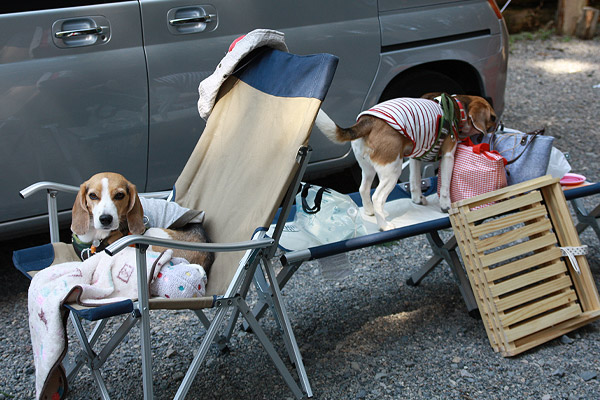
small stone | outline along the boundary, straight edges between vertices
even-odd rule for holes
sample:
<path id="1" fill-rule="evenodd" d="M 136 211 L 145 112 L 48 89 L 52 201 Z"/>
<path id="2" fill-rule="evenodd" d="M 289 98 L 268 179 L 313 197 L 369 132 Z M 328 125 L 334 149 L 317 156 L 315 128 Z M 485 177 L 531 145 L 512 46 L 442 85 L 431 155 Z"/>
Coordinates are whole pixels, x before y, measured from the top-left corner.
<path id="1" fill-rule="evenodd" d="M 356 397 L 358 399 L 364 399 L 367 395 L 366 391 L 363 389 L 361 389 L 358 393 Z"/>
<path id="2" fill-rule="evenodd" d="M 173 374 L 172 378 L 175 380 L 180 380 L 184 378 L 185 374 L 182 372 L 177 372 Z"/>
<path id="3" fill-rule="evenodd" d="M 166 356 L 167 358 L 171 358 L 177 354 L 177 351 L 175 349 L 171 348 L 169 348 L 166 352 Z"/>
<path id="4" fill-rule="evenodd" d="M 354 361 L 352 361 L 351 364 L 351 368 L 354 370 L 358 371 L 360 370 L 360 366 L 358 362 Z"/>
<path id="5" fill-rule="evenodd" d="M 569 337 L 570 336 L 564 335 L 562 336 L 561 336 L 560 340 L 562 344 L 571 344 L 575 341 Z"/>
<path id="6" fill-rule="evenodd" d="M 586 382 L 597 377 L 597 373 L 594 371 L 583 371 L 585 372 L 582 372 L 578 375 Z"/>
<path id="7" fill-rule="evenodd" d="M 552 399 L 551 395 L 547 394 L 546 394 L 542 396 L 542 400 L 552 400 Z"/>
<path id="8" fill-rule="evenodd" d="M 384 372 L 380 372 L 375 375 L 375 380 L 378 380 L 384 377 L 388 376 L 388 374 Z"/>
<path id="9" fill-rule="evenodd" d="M 470 378 L 474 378 L 474 375 L 469 372 L 468 371 L 463 369 L 460 372 L 461 377 Z"/>
<path id="10" fill-rule="evenodd" d="M 551 376 L 562 377 L 565 375 L 565 371 L 561 368 L 559 368 L 555 370 L 551 373 Z"/>

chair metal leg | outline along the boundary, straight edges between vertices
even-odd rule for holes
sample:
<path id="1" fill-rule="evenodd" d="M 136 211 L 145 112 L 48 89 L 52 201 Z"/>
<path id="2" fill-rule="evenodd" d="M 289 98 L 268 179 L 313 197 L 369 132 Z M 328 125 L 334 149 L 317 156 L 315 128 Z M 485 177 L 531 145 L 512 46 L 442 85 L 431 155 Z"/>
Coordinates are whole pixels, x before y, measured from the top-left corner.
<path id="1" fill-rule="evenodd" d="M 91 374 L 98 388 L 100 395 L 103 400 L 109 400 L 110 398 L 106 386 L 99 369 L 94 363 L 96 356 L 88 339 L 83 326 L 79 318 L 76 317 L 71 319 L 74 324 L 75 331 L 83 350 L 82 354 L 91 372 Z"/>
<path id="2" fill-rule="evenodd" d="M 227 310 L 226 306 L 218 309 L 212 322 L 207 330 L 206 334 L 184 377 L 175 395 L 174 400 L 183 400 L 187 394 L 200 367 L 205 358 L 207 353 L 221 326 L 226 315 Z"/>
<path id="3" fill-rule="evenodd" d="M 259 320 L 269 307 L 273 310 L 273 304 L 271 298 L 271 291 L 262 271 L 257 271 L 255 275 L 260 275 L 261 280 L 253 280 L 259 293 L 259 299 L 253 307 L 253 313 L 256 319 Z M 292 276 L 299 268 L 303 262 L 302 261 L 282 265 L 283 267 L 276 277 L 280 288 L 283 288 Z M 245 321 L 243 327 L 246 331 L 249 327 Z"/>
<path id="4" fill-rule="evenodd" d="M 138 308 L 141 320 L 140 333 L 140 341 L 142 356 L 142 375 L 144 399 L 149 400 L 153 399 L 152 355 L 151 350 L 149 300 L 149 294 L 147 289 L 145 290 L 138 290 Z M 147 280 L 147 271 L 146 254 L 147 246 L 138 246 L 136 248 L 136 255 L 138 286 L 145 289 Z"/>
<path id="5" fill-rule="evenodd" d="M 282 324 L 284 340 L 287 345 L 289 355 L 296 367 L 303 388 L 308 397 L 312 397 L 312 391 L 298 345 L 293 332 L 289 318 L 282 300 L 281 290 L 274 270 L 271 261 L 265 258 L 263 261 L 268 279 L 273 293 L 273 298 L 274 308 Z M 249 318 L 247 322 L 251 322 Z"/>
<path id="6" fill-rule="evenodd" d="M 304 395 L 289 371 L 288 370 L 280 357 L 264 332 L 264 331 L 255 318 L 250 309 L 240 296 L 236 298 L 237 305 L 245 319 L 247 320 L 254 333 L 263 346 L 274 363 L 277 369 L 284 379 L 284 380 L 293 393 L 296 399 L 300 400 L 304 398 Z M 309 393 L 307 393 L 308 397 L 312 397 L 312 393 L 309 386 Z"/>

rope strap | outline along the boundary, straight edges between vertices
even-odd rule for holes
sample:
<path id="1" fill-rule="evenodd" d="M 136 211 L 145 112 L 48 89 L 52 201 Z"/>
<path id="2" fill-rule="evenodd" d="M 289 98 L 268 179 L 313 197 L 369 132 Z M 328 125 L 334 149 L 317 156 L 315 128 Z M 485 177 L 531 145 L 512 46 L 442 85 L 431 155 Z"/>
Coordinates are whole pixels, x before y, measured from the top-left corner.
<path id="1" fill-rule="evenodd" d="M 572 247 L 560 247 L 561 253 L 562 251 L 562 256 L 568 257 L 573 267 L 578 274 L 581 274 L 581 269 L 580 271 L 579 265 L 575 257 L 576 256 L 582 256 L 588 254 L 588 248 L 587 244 L 582 246 Z"/>

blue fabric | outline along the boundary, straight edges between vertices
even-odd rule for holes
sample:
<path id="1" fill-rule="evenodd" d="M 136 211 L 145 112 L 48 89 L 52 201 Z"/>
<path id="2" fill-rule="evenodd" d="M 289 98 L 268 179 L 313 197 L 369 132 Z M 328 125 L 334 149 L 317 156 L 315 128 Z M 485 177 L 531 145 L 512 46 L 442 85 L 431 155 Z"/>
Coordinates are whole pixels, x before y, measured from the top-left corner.
<path id="1" fill-rule="evenodd" d="M 331 83 L 339 58 L 329 54 L 320 54 L 304 56 L 300 56 L 265 47 L 256 50 L 248 55 L 239 65 L 243 65 L 251 61 L 252 68 L 242 68 L 234 73 L 237 78 L 258 90 L 271 95 L 281 97 L 298 97 L 315 98 L 323 101 Z"/>
<path id="2" fill-rule="evenodd" d="M 95 321 L 109 317 L 129 313 L 133 311 L 133 300 L 124 300 L 122 301 L 110 304 L 78 310 L 68 305 L 64 306 L 81 317 L 90 321 Z"/>
<path id="3" fill-rule="evenodd" d="M 31 280 L 31 276 L 27 273 L 31 271 L 39 271 L 51 265 L 54 260 L 54 249 L 51 243 L 39 246 L 15 251 L 14 250 L 12 259 L 15 267 Z"/>

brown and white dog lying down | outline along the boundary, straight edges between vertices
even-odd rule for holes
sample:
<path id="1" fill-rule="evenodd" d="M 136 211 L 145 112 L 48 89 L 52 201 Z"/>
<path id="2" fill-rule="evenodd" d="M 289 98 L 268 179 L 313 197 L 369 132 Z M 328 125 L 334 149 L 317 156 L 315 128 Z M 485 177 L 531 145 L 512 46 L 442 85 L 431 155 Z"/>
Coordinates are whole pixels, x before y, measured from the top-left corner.
<path id="1" fill-rule="evenodd" d="M 457 143 L 456 135 L 449 135 L 436 139 L 439 120 L 442 110 L 435 98 L 439 98 L 442 93 L 428 93 L 419 99 L 401 98 L 383 102 L 360 114 L 355 125 L 344 129 L 336 125 L 327 114 L 320 110 L 315 122 L 318 128 L 333 142 L 343 142 L 350 141 L 356 158 L 362 170 L 362 178 L 359 190 L 366 215 L 375 215 L 380 230 L 389 230 L 395 227 L 385 219 L 384 204 L 400 177 L 404 157 L 409 157 L 410 172 L 409 179 L 412 202 L 425 205 L 426 201 L 421 191 L 421 160 L 426 161 L 440 159 L 440 207 L 446 213 L 450 207 L 449 189 Z M 478 96 L 456 95 L 451 97 L 455 105 L 455 117 L 459 124 L 458 139 L 490 131 L 496 127 L 496 116 L 494 110 L 486 100 Z M 371 200 L 370 191 L 376 174 L 379 178 L 379 183 Z"/>
<path id="2" fill-rule="evenodd" d="M 118 239 L 129 234 L 143 234 L 155 237 L 194 242 L 209 242 L 208 237 L 201 224 L 196 223 L 188 224 L 180 229 L 151 228 L 146 230 L 144 223 L 144 211 L 137 192 L 136 186 L 119 174 L 110 172 L 103 172 L 95 175 L 81 185 L 72 209 L 72 222 L 71 229 L 80 242 L 92 244 L 99 251 Z M 210 252 L 202 252 L 173 249 L 173 257 L 182 257 L 192 264 L 198 264 L 204 267 L 207 274 L 214 259 L 214 254 Z M 160 252 L 165 249 L 153 245 L 152 250 Z"/>

